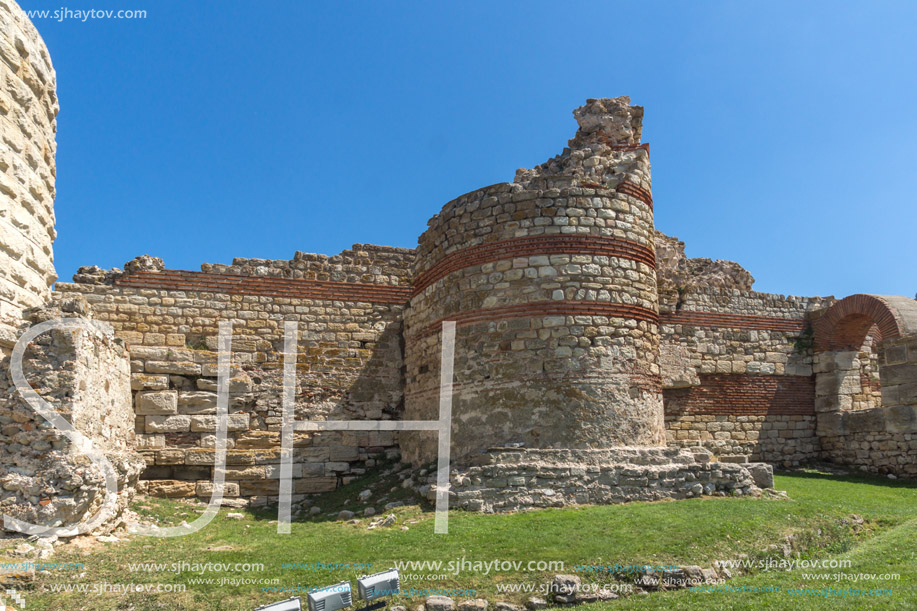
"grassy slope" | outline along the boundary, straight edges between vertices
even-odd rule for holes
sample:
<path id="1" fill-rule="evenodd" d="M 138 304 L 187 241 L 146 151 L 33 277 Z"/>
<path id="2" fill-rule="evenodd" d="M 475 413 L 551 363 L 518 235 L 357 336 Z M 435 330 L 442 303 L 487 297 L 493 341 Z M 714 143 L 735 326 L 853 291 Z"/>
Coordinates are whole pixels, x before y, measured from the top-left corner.
<path id="1" fill-rule="evenodd" d="M 262 592 L 259 585 L 192 585 L 185 594 L 140 594 L 96 596 L 51 594 L 49 583 L 185 583 L 196 574 L 129 573 L 128 562 L 263 562 L 267 570 L 254 574 L 206 574 L 205 578 L 234 577 L 279 578 L 282 585 L 317 586 L 354 578 L 363 571 L 331 570 L 281 570 L 281 562 L 372 562 L 376 571 L 390 567 L 394 560 L 534 560 L 565 561 L 568 573 L 575 564 L 709 564 L 745 553 L 757 558 L 768 546 L 790 533 L 823 532 L 806 540 L 808 557 L 822 559 L 843 554 L 854 562 L 848 573 L 901 573 L 901 580 L 892 584 L 894 596 L 854 600 L 824 599 L 813 596 L 793 597 L 784 594 L 661 593 L 587 607 L 596 611 L 607 609 L 857 608 L 917 608 L 917 486 L 890 481 L 798 475 L 778 476 L 777 487 L 788 491 L 792 500 L 710 499 L 540 511 L 510 515 L 488 516 L 452 512 L 449 536 L 432 535 L 432 514 L 411 506 L 397 509 L 398 523 L 393 529 L 366 531 L 367 518 L 355 525 L 321 519 L 294 523 L 291 536 L 278 536 L 270 514 L 247 515 L 241 522 L 227 519 L 224 511 L 212 524 L 195 535 L 171 540 L 135 538 L 83 557 L 80 552 L 58 553 L 54 561 L 84 561 L 86 576 L 76 581 L 74 572 L 59 571 L 40 580 L 38 589 L 27 593 L 28 609 L 247 609 L 289 596 Z M 543 583 L 550 574 L 517 573 L 465 574 L 442 581 L 403 581 L 403 586 L 476 588 L 478 595 L 493 601 L 515 598 L 497 595 L 495 583 Z M 799 571 L 740 576 L 729 585 L 767 585 L 820 587 L 828 584 L 801 580 Z M 153 512 L 175 522 L 191 518 L 188 506 L 155 499 Z M 354 484 L 322 503 L 324 510 L 355 495 L 366 483 Z M 838 521 L 856 513 L 866 520 L 865 528 L 856 534 Z M 229 545 L 231 551 L 207 551 Z M 400 601 L 417 605 L 419 597 Z"/>

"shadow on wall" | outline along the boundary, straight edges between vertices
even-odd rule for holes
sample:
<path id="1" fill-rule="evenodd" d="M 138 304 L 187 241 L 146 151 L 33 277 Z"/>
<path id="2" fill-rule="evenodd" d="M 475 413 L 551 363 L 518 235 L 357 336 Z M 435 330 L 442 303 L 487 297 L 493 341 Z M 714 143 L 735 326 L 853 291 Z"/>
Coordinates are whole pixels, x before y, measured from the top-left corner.
<path id="1" fill-rule="evenodd" d="M 401 420 L 403 412 L 403 351 L 400 321 L 385 320 L 382 313 L 377 320 L 350 335 L 349 345 L 303 328 L 297 345 L 296 420 Z M 280 432 L 283 382 L 283 339 L 275 338 L 256 347 L 264 353 L 259 362 L 242 366 L 235 360 L 251 347 L 249 336 L 233 335 L 234 370 L 230 382 L 230 414 L 227 463 L 228 496 L 257 497 L 262 501 L 279 493 Z M 150 416 L 141 408 L 137 419 L 145 418 L 146 437 L 163 436 L 157 447 L 144 447 L 148 466 L 141 479 L 150 481 L 149 492 L 163 496 L 210 496 L 214 456 L 213 439 L 217 379 L 215 368 L 204 366 L 205 375 L 170 375 L 168 391 L 138 391 L 137 405 L 146 405 L 145 395 L 177 394 L 176 415 Z M 328 492 L 363 474 L 380 456 L 392 453 L 397 441 L 392 431 L 296 432 L 294 448 L 294 494 Z M 216 353 L 198 348 L 193 356 L 215 362 Z M 161 432 L 150 425 L 168 427 L 175 421 L 175 430 Z M 215 338 L 207 337 L 200 342 L 212 345 Z"/>
<path id="2" fill-rule="evenodd" d="M 308 333 L 301 331 L 298 343 L 296 409 L 297 419 L 350 420 L 397 420 L 402 418 L 404 404 L 403 383 L 403 341 L 400 322 L 378 321 L 373 326 L 382 328 L 378 335 L 359 333 L 360 348 L 344 348 L 318 340 L 303 339 Z M 274 397 L 265 397 L 265 403 L 280 405 L 280 394 L 282 390 L 282 371 L 272 371 L 270 375 Z M 275 342 L 274 353 L 264 368 L 283 367 L 283 340 Z"/>
<path id="3" fill-rule="evenodd" d="M 815 432 L 814 383 L 811 377 L 796 376 L 701 374 L 701 380 L 698 386 L 664 389 L 668 444 L 684 447 L 703 446 L 721 459 L 738 460 L 740 456 L 753 461 L 763 461 L 785 467 L 797 466 L 818 457 L 819 447 Z"/>

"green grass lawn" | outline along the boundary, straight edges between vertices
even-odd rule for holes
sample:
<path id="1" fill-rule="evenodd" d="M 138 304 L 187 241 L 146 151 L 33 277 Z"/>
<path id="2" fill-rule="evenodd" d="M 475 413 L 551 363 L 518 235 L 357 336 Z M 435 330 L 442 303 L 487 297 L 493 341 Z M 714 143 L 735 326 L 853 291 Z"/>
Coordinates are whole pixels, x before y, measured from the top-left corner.
<path id="1" fill-rule="evenodd" d="M 500 584 L 545 584 L 554 573 L 575 573 L 575 564 L 666 564 L 711 566 L 715 560 L 784 558 L 783 550 L 768 548 L 795 534 L 794 559 L 850 559 L 850 568 L 767 571 L 754 570 L 728 581 L 730 588 L 771 588 L 770 592 L 693 592 L 685 590 L 632 595 L 623 599 L 590 605 L 588 609 L 805 609 L 852 608 L 917 609 L 917 485 L 892 481 L 805 473 L 778 475 L 775 487 L 787 491 L 791 500 L 723 498 L 550 510 L 495 516 L 451 512 L 448 535 L 433 535 L 433 513 L 414 505 L 394 509 L 397 521 L 393 527 L 366 530 L 371 518 L 363 518 L 355 525 L 324 517 L 294 522 L 292 535 L 276 535 L 276 515 L 268 512 L 246 513 L 244 520 L 227 519 L 225 510 L 204 530 L 183 538 L 163 539 L 136 537 L 87 550 L 58 551 L 53 562 L 84 562 L 83 570 L 51 571 L 24 590 L 28 609 L 93 610 L 211 609 L 246 610 L 289 597 L 290 593 L 262 591 L 263 584 L 193 583 L 193 579 L 267 579 L 281 586 L 309 587 L 327 585 L 391 567 L 395 561 L 536 561 L 564 562 L 564 571 L 473 571 L 423 570 L 419 573 L 447 574 L 445 579 L 402 580 L 403 588 L 475 589 L 475 596 L 454 596 L 521 603 L 529 594 L 498 594 Z M 263 572 L 130 572 L 131 563 L 264 563 Z M 66 584 L 160 584 L 188 587 L 181 593 L 61 593 L 52 591 L 55 585 Z M 138 504 L 167 525 L 194 518 L 200 507 L 158 499 L 143 499 Z M 828 596 L 790 594 L 790 588 L 825 588 L 891 588 L 890 596 Z M 854 574 L 900 574 L 899 580 L 856 583 L 804 578 L 805 573 L 840 573 Z M 367 481 L 355 483 L 318 502 L 326 512 L 343 506 L 367 485 Z M 372 563 L 373 570 L 282 568 L 282 563 Z M 579 572 L 586 582 L 604 583 L 613 577 Z M 423 601 L 420 595 L 392 600 L 412 608 Z"/>

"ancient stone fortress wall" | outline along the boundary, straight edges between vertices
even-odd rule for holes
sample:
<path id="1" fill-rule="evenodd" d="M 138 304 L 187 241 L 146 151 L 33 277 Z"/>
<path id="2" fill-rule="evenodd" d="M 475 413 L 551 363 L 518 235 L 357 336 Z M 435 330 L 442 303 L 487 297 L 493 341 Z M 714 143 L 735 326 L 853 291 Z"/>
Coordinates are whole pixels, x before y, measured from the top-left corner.
<path id="1" fill-rule="evenodd" d="M 22 10 L 14 2 L 0 2 L 0 354 L 6 354 L 15 342 L 24 309 L 43 305 L 47 300 L 56 275 L 53 264 L 52 244 L 55 237 L 53 202 L 55 195 L 56 116 L 59 108 L 56 93 L 56 76 L 47 50 L 37 31 Z"/>
<path id="2" fill-rule="evenodd" d="M 23 371 L 29 385 L 54 409 L 92 442 L 111 462 L 117 476 L 119 494 L 115 518 L 126 507 L 132 496 L 144 463 L 133 450 L 136 444 L 131 400 L 129 358 L 124 342 L 103 330 L 55 329 L 37 336 L 26 349 L 23 360 Z M 106 493 L 104 475 L 70 439 L 40 416 L 23 398 L 13 384 L 9 357 L 0 366 L 0 491 L 0 502 L 5 513 L 17 519 L 42 526 L 71 526 L 94 515 L 101 505 Z M 90 311 L 83 299 L 60 299 L 63 310 L 41 308 L 29 311 L 32 323 L 65 318 L 81 317 Z M 110 529 L 118 522 L 114 520 L 105 525 Z"/>
<path id="3" fill-rule="evenodd" d="M 897 296 L 853 295 L 813 314 L 816 355 L 815 362 L 817 429 L 823 456 L 835 462 L 875 473 L 917 478 L 917 301 Z M 873 353 L 878 348 L 878 380 L 880 400 L 875 400 Z"/>
<path id="4" fill-rule="evenodd" d="M 138 447 L 148 463 L 143 475 L 149 493 L 171 496 L 209 496 L 214 454 L 217 326 L 220 320 L 234 321 L 227 494 L 267 503 L 278 493 L 283 321 L 300 322 L 297 386 L 297 418 L 322 420 L 436 419 L 438 409 L 441 321 L 456 320 L 458 327 L 452 443 L 455 457 L 478 461 L 490 447 L 518 443 L 530 448 L 580 449 L 643 446 L 657 464 L 675 464 L 664 447 L 651 189 L 647 146 L 640 143 L 642 110 L 621 99 L 591 101 L 574 113 L 581 127 L 566 152 L 536 169 L 520 171 L 515 182 L 479 190 L 450 203 L 430 224 L 416 251 L 359 245 L 334 257 L 298 253 L 291 261 L 236 259 L 232 265 L 203 265 L 201 272 L 166 270 L 160 260 L 143 256 L 118 269 L 80 268 L 72 284 L 58 284 L 58 296 L 82 295 L 93 305 L 95 318 L 109 322 L 130 350 Z M 436 457 L 428 438 L 397 439 L 392 432 L 323 432 L 296 436 L 293 492 L 299 495 L 328 491 L 364 472 L 384 451 L 418 464 Z M 716 489 L 748 493 L 748 470 L 725 475 Z M 694 490 L 687 477 L 652 494 L 678 498 Z M 676 461 L 685 472 L 706 470 L 705 462 L 687 453 Z M 631 456 L 603 456 L 606 472 L 625 470 Z M 538 460 L 569 462 L 569 457 L 544 454 Z"/>
<path id="5" fill-rule="evenodd" d="M 124 271 L 82 267 L 75 278 L 82 282 L 56 285 L 59 295 L 81 294 L 93 305 L 95 317 L 111 324 L 130 349 L 138 447 L 148 463 L 143 478 L 150 493 L 168 496 L 210 496 L 216 422 L 216 342 L 219 320 L 234 321 L 228 445 L 227 497 L 243 496 L 261 504 L 278 493 L 282 375 L 283 322 L 291 319 L 299 323 L 296 411 L 297 419 L 401 419 L 403 408 L 402 310 L 410 295 L 409 276 L 413 250 L 355 244 L 354 248 L 332 257 L 299 253 L 291 261 L 236 259 L 231 266 L 204 264 L 201 272 L 166 270 L 161 261 L 145 256 L 126 265 Z M 373 466 L 378 455 L 396 450 L 393 432 L 297 433 L 294 461 L 295 494 L 326 492 Z"/>
<path id="6" fill-rule="evenodd" d="M 119 269 L 80 268 L 72 284 L 58 283 L 57 302 L 84 295 L 98 319 L 109 322 L 129 348 L 136 443 L 146 462 L 143 487 L 155 495 L 209 497 L 213 467 L 216 401 L 216 339 L 220 320 L 234 321 L 227 496 L 268 503 L 278 493 L 283 322 L 299 321 L 296 410 L 299 420 L 437 420 L 443 321 L 457 323 L 452 414 L 452 499 L 463 508 L 490 511 L 590 502 L 689 497 L 701 494 L 758 494 L 772 483 L 772 471 L 754 460 L 787 466 L 822 457 L 879 472 L 912 475 L 914 414 L 911 333 L 917 331 L 917 301 L 856 295 L 843 301 L 754 293 L 752 275 L 733 262 L 686 258 L 683 243 L 654 231 L 648 147 L 640 142 L 642 109 L 619 99 L 591 100 L 574 112 L 580 129 L 563 154 L 532 170 L 520 170 L 514 182 L 495 185 L 458 197 L 432 219 L 416 250 L 360 245 L 333 257 L 297 253 L 292 260 L 237 259 L 230 265 L 204 264 L 200 272 L 165 269 L 161 261 L 144 255 Z M 296 434 L 293 474 L 295 496 L 329 491 L 370 469 L 383 454 L 421 465 L 436 458 L 436 437 L 428 433 L 326 432 Z"/>
<path id="7" fill-rule="evenodd" d="M 824 453 L 836 463 L 857 466 L 874 473 L 889 473 L 910 478 L 917 478 L 917 333 L 884 342 L 880 357 L 881 375 L 884 375 L 882 393 L 884 404 L 880 407 L 826 411 L 820 414 L 818 431 Z M 850 362 L 849 353 L 838 354 L 832 369 L 830 359 L 824 359 L 819 370 L 820 380 L 834 380 L 837 373 L 844 378 L 844 366 Z"/>
<path id="8" fill-rule="evenodd" d="M 35 338 L 25 353 L 27 382 L 111 458 L 118 477 L 118 508 L 125 508 L 141 470 L 144 490 L 166 496 L 210 496 L 215 451 L 218 323 L 234 322 L 226 495 L 265 504 L 279 492 L 283 322 L 299 322 L 296 415 L 301 420 L 425 420 L 438 418 L 441 323 L 457 323 L 452 431 L 454 506 L 480 511 L 690 497 L 706 494 L 756 495 L 773 484 L 771 467 L 747 459 L 787 464 L 821 457 L 874 472 L 917 478 L 917 302 L 903 297 L 856 295 L 839 301 L 753 293 L 751 275 L 735 262 L 686 258 L 682 242 L 655 232 L 648 145 L 641 143 L 643 109 L 622 98 L 591 100 L 573 112 L 580 128 L 562 154 L 531 170 L 519 170 L 513 183 L 482 188 L 450 202 L 432 219 L 416 250 L 358 244 L 334 257 L 297 253 L 292 260 L 236 259 L 231 265 L 203 264 L 200 272 L 165 269 L 162 261 L 145 255 L 117 269 L 82 268 L 51 295 L 54 228 L 55 77 L 46 48 L 20 8 L 0 0 L 0 354 L 5 356 L 28 325 L 63 317 L 91 317 L 111 325 L 114 333 L 55 330 Z M 24 403 L 12 385 L 8 358 L 0 363 L 0 504 L 13 517 L 50 526 L 79 522 L 101 505 L 104 478 L 86 456 Z M 331 490 L 372 468 L 382 454 L 420 464 L 436 457 L 432 435 L 369 431 L 299 433 L 294 443 L 294 498 Z"/>
<path id="9" fill-rule="evenodd" d="M 565 153 L 532 170 L 519 170 L 513 184 L 499 184 L 469 193 L 447 204 L 420 238 L 414 269 L 414 294 L 405 316 L 406 374 L 406 419 L 437 419 L 439 404 L 441 325 L 444 319 L 457 322 L 453 407 L 452 452 L 456 458 L 512 442 L 531 448 L 598 448 L 628 445 L 657 446 L 664 442 L 658 362 L 658 336 L 653 217 L 648 146 L 640 144 L 642 108 L 630 105 L 627 97 L 610 100 L 592 100 L 574 112 L 580 128 Z M 435 436 L 418 433 L 402 437 L 404 459 L 419 463 L 435 458 Z"/>
<path id="10" fill-rule="evenodd" d="M 688 290 L 663 292 L 660 303 L 662 336 L 661 352 L 667 433 L 669 444 L 686 447 L 700 444 L 721 457 L 740 455 L 785 466 L 796 465 L 819 456 L 820 447 L 815 432 L 815 384 L 813 374 L 813 343 L 807 315 L 827 302 L 818 298 L 787 297 L 728 288 L 699 288 L 695 285 Z"/>

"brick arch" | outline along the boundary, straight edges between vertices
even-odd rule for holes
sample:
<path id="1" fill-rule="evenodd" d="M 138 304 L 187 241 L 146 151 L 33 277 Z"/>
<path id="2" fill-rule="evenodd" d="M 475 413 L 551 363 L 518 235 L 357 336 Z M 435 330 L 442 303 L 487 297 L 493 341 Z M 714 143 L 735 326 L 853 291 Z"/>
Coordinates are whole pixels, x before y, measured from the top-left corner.
<path id="1" fill-rule="evenodd" d="M 900 337 L 909 332 L 907 321 L 917 310 L 917 302 L 901 297 L 887 297 L 863 294 L 856 294 L 836 302 L 820 317 L 813 322 L 816 351 L 835 350 L 858 350 L 870 333 L 879 341 Z"/>

